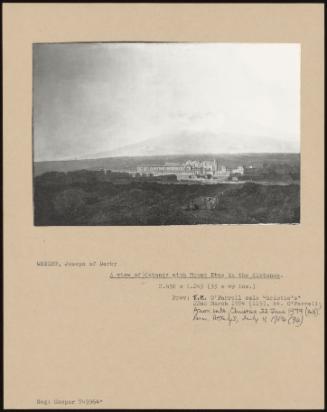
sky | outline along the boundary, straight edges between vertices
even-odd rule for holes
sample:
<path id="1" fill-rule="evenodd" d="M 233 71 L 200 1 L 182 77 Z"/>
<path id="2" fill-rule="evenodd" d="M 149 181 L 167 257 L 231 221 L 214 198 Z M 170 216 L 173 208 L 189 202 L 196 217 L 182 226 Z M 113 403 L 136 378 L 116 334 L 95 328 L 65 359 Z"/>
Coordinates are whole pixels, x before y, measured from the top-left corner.
<path id="1" fill-rule="evenodd" d="M 253 137 L 253 152 L 259 136 L 280 139 L 290 142 L 300 151 L 300 44 L 279 43 L 121 43 L 63 43 L 59 44 L 35 44 L 33 48 L 33 140 L 35 161 L 70 159 L 91 156 L 95 153 L 108 152 L 149 139 L 188 133 L 232 134 L 246 140 L 249 147 Z"/>

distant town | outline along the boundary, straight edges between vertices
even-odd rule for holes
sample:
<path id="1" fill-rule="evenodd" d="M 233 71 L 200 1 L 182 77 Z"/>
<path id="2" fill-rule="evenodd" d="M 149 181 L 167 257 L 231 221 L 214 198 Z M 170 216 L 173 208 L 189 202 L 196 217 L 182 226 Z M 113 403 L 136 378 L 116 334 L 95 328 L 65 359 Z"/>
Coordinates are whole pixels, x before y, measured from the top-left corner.
<path id="1" fill-rule="evenodd" d="M 244 166 L 239 166 L 236 168 L 228 168 L 223 165 L 218 165 L 217 160 L 207 160 L 203 161 L 195 160 L 188 160 L 184 163 L 171 163 L 167 162 L 163 165 L 152 165 L 138 166 L 135 175 L 144 176 L 154 176 L 175 175 L 178 180 L 210 179 L 217 181 L 224 181 L 231 177 L 234 181 L 238 181 L 238 176 L 244 175 Z"/>
<path id="2" fill-rule="evenodd" d="M 147 164 L 137 165 L 134 169 L 104 168 L 91 168 L 89 170 L 96 174 L 98 180 L 108 180 L 125 178 L 130 179 L 136 179 L 151 180 L 181 183 L 192 183 L 215 184 L 222 182 L 226 183 L 250 181 L 295 181 L 299 179 L 298 171 L 289 165 L 281 163 L 274 164 L 266 163 L 254 165 L 250 164 L 234 166 L 234 167 L 224 165 L 216 160 L 187 160 L 184 162 L 166 162 L 163 164 Z"/>

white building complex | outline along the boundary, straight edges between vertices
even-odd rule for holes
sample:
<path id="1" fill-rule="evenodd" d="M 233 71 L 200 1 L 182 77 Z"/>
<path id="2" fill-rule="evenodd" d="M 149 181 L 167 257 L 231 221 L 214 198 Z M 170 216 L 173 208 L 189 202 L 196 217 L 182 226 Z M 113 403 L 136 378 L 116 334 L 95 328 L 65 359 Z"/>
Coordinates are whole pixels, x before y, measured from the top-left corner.
<path id="1" fill-rule="evenodd" d="M 228 179 L 231 174 L 244 174 L 244 168 L 239 165 L 236 169 L 230 170 L 222 165 L 219 167 L 216 160 L 207 160 L 203 161 L 193 160 L 187 160 L 184 164 L 172 163 L 166 163 L 163 165 L 152 165 L 138 166 L 137 171 L 138 175 L 149 176 L 176 175 L 178 180 L 203 179 L 207 179 L 224 180 Z"/>

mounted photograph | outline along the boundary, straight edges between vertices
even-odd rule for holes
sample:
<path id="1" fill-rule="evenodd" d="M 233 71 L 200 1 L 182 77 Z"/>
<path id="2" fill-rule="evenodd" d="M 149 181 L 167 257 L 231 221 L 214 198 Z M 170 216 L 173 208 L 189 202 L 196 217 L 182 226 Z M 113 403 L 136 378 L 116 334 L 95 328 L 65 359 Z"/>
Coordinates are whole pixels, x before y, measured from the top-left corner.
<path id="1" fill-rule="evenodd" d="M 105 42 L 101 43 L 33 43 L 33 193 L 35 226 L 139 226 L 219 224 L 300 224 L 300 72 L 301 50 L 299 43 L 243 43 Z"/>

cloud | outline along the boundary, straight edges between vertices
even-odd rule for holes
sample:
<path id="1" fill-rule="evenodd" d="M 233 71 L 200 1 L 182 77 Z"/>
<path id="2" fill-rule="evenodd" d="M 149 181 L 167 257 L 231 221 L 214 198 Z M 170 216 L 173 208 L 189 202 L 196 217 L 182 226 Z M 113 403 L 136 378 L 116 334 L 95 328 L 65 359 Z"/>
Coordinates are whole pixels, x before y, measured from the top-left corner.
<path id="1" fill-rule="evenodd" d="M 272 137 L 292 135 L 299 139 L 300 73 L 300 50 L 297 44 L 221 44 L 217 43 L 191 44 L 116 44 L 47 44 L 35 46 L 33 74 L 34 88 L 33 102 L 34 120 L 34 147 L 36 160 L 73 157 L 94 152 L 107 151 L 147 139 L 183 131 L 216 133 L 225 132 L 247 136 L 264 134 Z"/>

